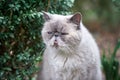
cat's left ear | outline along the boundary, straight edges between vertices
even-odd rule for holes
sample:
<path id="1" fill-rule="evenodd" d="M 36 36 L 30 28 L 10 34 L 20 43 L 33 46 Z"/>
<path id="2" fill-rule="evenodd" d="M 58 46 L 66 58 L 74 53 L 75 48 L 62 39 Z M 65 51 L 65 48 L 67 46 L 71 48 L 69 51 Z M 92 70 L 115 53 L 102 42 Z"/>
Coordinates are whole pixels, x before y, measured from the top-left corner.
<path id="1" fill-rule="evenodd" d="M 71 22 L 75 24 L 79 26 L 78 27 L 80 26 L 80 21 L 82 20 L 82 16 L 81 13 L 77 12 L 79 13 L 74 14 L 70 19 L 70 23 Z"/>

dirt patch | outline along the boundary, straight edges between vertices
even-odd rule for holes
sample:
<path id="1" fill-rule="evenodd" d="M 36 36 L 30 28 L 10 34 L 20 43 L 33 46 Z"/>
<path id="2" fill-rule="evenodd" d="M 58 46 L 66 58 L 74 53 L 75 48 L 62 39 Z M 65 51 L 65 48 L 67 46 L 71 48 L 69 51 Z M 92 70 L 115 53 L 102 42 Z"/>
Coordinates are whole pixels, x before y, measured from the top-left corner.
<path id="1" fill-rule="evenodd" d="M 114 49 L 117 44 L 118 41 L 118 38 L 117 37 L 116 38 L 114 34 L 110 34 L 110 33 L 109 34 L 99 34 L 99 35 L 97 35 L 96 40 L 100 49 L 102 55 L 103 51 L 105 50 L 106 53 L 108 53 L 108 51 L 113 52 Z M 118 54 L 120 54 L 120 51 L 118 51 Z M 119 56 L 119 55 L 118 56 Z"/>

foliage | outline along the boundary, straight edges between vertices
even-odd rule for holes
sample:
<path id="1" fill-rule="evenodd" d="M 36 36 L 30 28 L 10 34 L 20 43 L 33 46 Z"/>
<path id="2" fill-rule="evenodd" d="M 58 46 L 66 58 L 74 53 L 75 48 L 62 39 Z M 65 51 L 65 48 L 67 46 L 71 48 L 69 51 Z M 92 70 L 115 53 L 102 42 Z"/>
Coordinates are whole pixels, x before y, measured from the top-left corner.
<path id="1" fill-rule="evenodd" d="M 119 63 L 117 59 L 116 58 L 116 54 L 118 50 L 119 48 L 120 50 L 120 41 L 119 39 L 118 43 L 114 49 L 113 53 L 109 55 L 111 56 L 108 57 L 104 54 L 102 57 L 102 64 L 103 68 L 106 78 L 106 80 L 120 80 L 119 67 Z"/>
<path id="2" fill-rule="evenodd" d="M 36 72 L 37 70 L 36 63 L 40 61 L 41 59 L 41 55 L 43 51 L 44 44 L 42 44 L 41 33 L 41 29 L 43 22 L 42 15 L 41 11 L 48 11 L 54 13 L 65 14 L 69 12 L 68 9 L 72 6 L 70 6 L 67 4 L 68 0 L 0 0 L 0 79 L 3 80 L 30 80 L 32 76 L 32 74 Z M 70 0 L 68 4 L 72 4 L 73 2 L 70 3 Z"/>
<path id="3" fill-rule="evenodd" d="M 120 1 L 118 0 L 112 0 L 112 1 L 117 9 L 120 11 Z"/>
<path id="4" fill-rule="evenodd" d="M 117 29 L 119 27 L 120 23 L 120 0 L 75 0 L 73 8 L 72 8 L 74 12 L 79 11 L 82 13 L 85 18 L 87 18 L 86 21 L 87 19 L 90 23 L 90 19 L 95 22 L 101 23 L 102 27 L 106 29 L 110 29 L 112 30 L 116 28 Z"/>
<path id="5" fill-rule="evenodd" d="M 96 11 L 99 17 L 100 15 L 101 17 L 102 18 L 98 18 L 102 20 L 101 22 L 105 24 L 108 23 L 108 28 L 109 26 L 112 27 L 118 27 L 116 26 L 120 25 L 119 23 L 120 19 L 119 15 L 120 17 L 120 9 L 117 8 L 120 8 L 120 4 L 119 0 L 103 0 L 105 1 L 98 0 L 96 7 Z"/>

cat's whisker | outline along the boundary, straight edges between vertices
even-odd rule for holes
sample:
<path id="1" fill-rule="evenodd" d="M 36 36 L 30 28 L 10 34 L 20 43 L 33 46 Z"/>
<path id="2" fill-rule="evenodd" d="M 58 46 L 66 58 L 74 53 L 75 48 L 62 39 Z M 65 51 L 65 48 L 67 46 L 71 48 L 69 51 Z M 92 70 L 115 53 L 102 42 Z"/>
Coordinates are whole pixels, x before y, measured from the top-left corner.
<path id="1" fill-rule="evenodd" d="M 67 62 L 68 58 L 66 56 L 64 63 L 63 62 L 63 67 L 65 67 L 65 63 Z"/>

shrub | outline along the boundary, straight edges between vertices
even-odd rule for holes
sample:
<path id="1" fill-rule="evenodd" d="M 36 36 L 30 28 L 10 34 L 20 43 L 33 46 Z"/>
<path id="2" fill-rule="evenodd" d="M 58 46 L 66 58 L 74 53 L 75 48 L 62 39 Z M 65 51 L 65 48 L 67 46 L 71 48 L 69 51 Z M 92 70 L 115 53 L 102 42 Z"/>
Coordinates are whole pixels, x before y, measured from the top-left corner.
<path id="1" fill-rule="evenodd" d="M 32 74 L 36 72 L 37 69 L 36 66 L 35 66 L 37 62 L 41 60 L 41 54 L 43 51 L 44 44 L 42 44 L 41 35 L 41 27 L 43 23 L 42 15 L 41 11 L 48 11 L 52 13 L 66 14 L 68 11 L 69 13 L 68 9 L 70 6 L 68 5 L 73 3 L 68 0 L 0 0 L 0 79 L 3 80 L 30 80 L 32 76 Z M 68 3 L 69 1 L 69 4 Z"/>
<path id="2" fill-rule="evenodd" d="M 102 57 L 102 63 L 103 69 L 105 74 L 106 80 L 120 80 L 119 67 L 119 63 L 117 59 L 116 58 L 116 54 L 118 50 L 120 47 L 120 40 L 119 40 L 115 48 L 114 47 L 114 52 L 113 50 L 112 55 L 110 51 L 110 56 L 107 57 L 104 52 L 104 55 Z"/>

